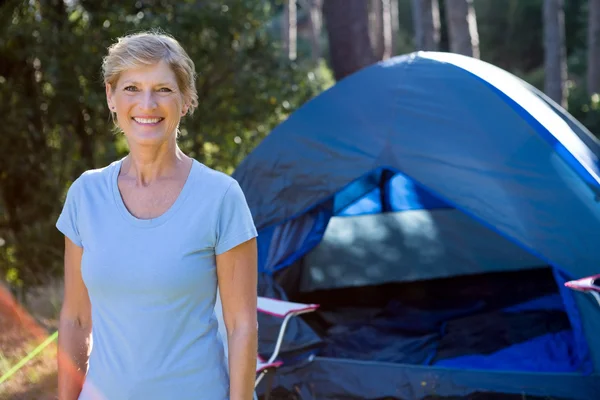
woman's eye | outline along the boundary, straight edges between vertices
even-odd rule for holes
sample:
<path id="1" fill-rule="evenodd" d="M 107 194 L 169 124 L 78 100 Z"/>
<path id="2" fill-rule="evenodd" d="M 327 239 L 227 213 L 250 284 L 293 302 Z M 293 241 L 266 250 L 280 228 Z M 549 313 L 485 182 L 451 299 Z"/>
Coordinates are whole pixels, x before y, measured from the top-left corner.
<path id="1" fill-rule="evenodd" d="M 162 87 L 164 88 L 160 88 L 159 91 L 160 92 L 171 92 L 171 89 L 166 87 Z"/>
<path id="2" fill-rule="evenodd" d="M 128 86 L 123 89 L 126 91 L 137 91 L 137 88 L 134 86 Z"/>

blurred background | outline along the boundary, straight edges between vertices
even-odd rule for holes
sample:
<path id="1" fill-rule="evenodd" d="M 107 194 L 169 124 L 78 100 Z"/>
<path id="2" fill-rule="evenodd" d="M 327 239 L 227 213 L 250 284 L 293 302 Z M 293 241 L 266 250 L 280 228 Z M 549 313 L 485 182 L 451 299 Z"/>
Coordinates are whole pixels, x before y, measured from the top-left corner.
<path id="1" fill-rule="evenodd" d="M 38 345 L 54 327 L 61 299 L 63 237 L 54 227 L 69 185 L 85 170 L 103 166 L 127 153 L 126 142 L 114 129 L 105 100 L 100 64 L 107 47 L 122 35 L 148 29 L 159 29 L 177 38 L 195 62 L 198 74 L 199 108 L 182 122 L 179 144 L 186 153 L 213 168 L 229 173 L 274 127 L 302 104 L 343 78 L 377 61 L 419 50 L 449 51 L 479 58 L 519 76 L 545 92 L 595 134 L 600 133 L 600 5 L 600 0 L 183 0 L 176 1 L 146 0 L 122 2 L 99 0 L 0 0 L 0 239 L 0 376 Z M 0 386 L 0 398 L 52 398 L 54 377 L 52 354 L 45 353 Z"/>

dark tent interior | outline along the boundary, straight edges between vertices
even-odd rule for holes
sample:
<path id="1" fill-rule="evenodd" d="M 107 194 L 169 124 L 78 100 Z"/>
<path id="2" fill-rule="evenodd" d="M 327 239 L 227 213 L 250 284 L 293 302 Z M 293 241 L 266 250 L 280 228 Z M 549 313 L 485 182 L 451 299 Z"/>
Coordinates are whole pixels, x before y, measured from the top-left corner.
<path id="1" fill-rule="evenodd" d="M 429 195 L 421 194 L 415 202 L 415 185 L 401 174 L 396 174 L 383 186 L 376 187 L 338 211 L 329 221 L 320 242 L 292 265 L 274 275 L 291 301 L 321 304 L 319 311 L 303 317 L 323 340 L 318 352 L 319 356 L 359 360 L 472 369 L 542 372 L 576 372 L 579 366 L 573 350 L 574 340 L 571 322 L 559 289 L 560 273 L 498 233 Z M 381 208 L 382 198 L 390 198 L 387 211 Z M 382 197 L 382 188 L 386 188 L 388 195 Z"/>

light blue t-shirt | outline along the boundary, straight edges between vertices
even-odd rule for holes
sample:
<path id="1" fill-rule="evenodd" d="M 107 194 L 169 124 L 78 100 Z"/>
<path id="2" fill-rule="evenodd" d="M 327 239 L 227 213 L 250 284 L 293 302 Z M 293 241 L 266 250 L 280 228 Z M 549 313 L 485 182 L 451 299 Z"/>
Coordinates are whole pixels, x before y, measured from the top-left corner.
<path id="1" fill-rule="evenodd" d="M 235 180 L 194 160 L 190 173 L 177 200 L 166 212 L 157 218 L 144 220 L 134 217 L 127 209 L 119 192 L 117 182 L 122 159 L 104 168 L 85 172 L 70 187 L 63 210 L 57 222 L 57 228 L 75 243 L 83 248 L 82 275 L 91 300 L 93 345 L 87 375 L 79 400 L 196 400 L 200 399 L 223 400 L 229 398 L 229 378 L 214 310 L 217 287 L 215 255 L 222 253 L 256 236 L 257 232 L 243 192 Z"/>

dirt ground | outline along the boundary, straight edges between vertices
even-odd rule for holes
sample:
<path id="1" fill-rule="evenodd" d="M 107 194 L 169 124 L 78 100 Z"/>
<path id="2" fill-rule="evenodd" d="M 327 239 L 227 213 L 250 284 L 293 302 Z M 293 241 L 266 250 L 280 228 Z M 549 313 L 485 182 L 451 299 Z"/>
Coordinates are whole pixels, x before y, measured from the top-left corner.
<path id="1" fill-rule="evenodd" d="M 0 287 L 0 376 L 2 376 L 40 344 L 48 338 L 56 327 L 55 321 L 51 319 L 35 318 L 28 312 L 16 304 L 13 297 Z M 0 400 L 50 400 L 56 398 L 56 343 L 52 342 L 40 353 L 2 383 L 0 385 Z"/>

